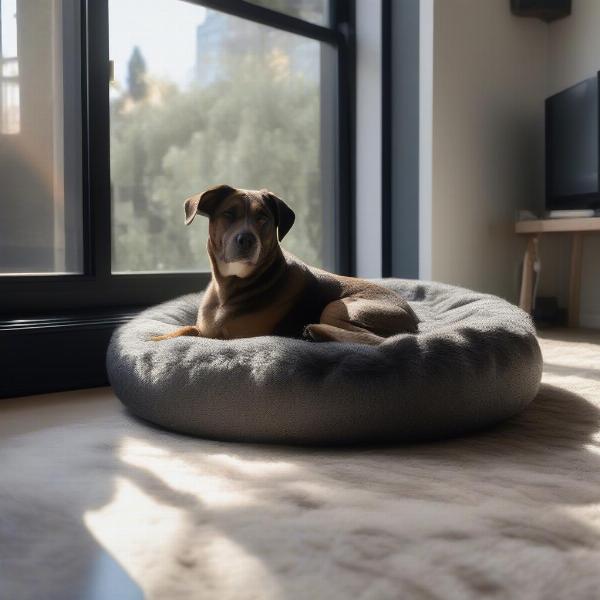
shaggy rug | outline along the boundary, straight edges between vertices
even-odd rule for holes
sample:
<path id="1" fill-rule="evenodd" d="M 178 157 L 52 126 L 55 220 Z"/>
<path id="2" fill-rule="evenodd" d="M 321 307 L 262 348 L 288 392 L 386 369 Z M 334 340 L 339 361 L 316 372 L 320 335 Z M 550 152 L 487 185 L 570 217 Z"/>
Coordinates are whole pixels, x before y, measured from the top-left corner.
<path id="1" fill-rule="evenodd" d="M 525 412 L 495 429 L 460 439 L 428 444 L 323 450 L 209 442 L 152 429 L 128 416 L 107 389 L 7 401 L 0 403 L 0 598 L 20 600 L 237 599 L 290 599 L 493 598 L 593 599 L 600 595 L 600 335 L 577 332 L 540 340 L 546 364 L 541 393 Z"/>

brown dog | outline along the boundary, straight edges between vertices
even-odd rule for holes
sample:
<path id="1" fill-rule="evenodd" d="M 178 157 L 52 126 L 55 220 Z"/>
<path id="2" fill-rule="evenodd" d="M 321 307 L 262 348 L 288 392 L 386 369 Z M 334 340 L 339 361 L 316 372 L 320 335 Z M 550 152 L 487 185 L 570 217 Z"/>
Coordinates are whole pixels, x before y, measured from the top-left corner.
<path id="1" fill-rule="evenodd" d="M 418 319 L 412 309 L 402 297 L 390 290 L 365 280 L 340 276 L 309 266 L 282 250 L 279 244 L 294 223 L 295 213 L 280 199 L 266 190 L 252 191 L 220 185 L 185 200 L 186 225 L 190 224 L 198 213 L 210 218 L 207 249 L 211 261 L 213 277 L 201 304 L 196 325 L 184 327 L 169 334 L 152 338 L 159 340 L 185 335 L 227 339 L 266 335 L 303 336 L 319 342 L 327 341 L 354 342 L 375 345 L 392 335 L 402 332 L 417 332 Z"/>

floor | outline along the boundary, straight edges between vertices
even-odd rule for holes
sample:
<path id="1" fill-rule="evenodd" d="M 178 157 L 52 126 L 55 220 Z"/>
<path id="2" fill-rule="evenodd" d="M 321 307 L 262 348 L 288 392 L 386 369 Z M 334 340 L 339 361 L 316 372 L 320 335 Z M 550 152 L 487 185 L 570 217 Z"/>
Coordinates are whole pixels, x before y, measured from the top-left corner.
<path id="1" fill-rule="evenodd" d="M 0 401 L 0 599 L 60 600 L 316 598 L 597 598 L 600 580 L 600 332 L 549 330 L 540 334 L 546 367 L 540 395 L 523 414 L 491 431 L 447 442 L 398 447 L 324 451 L 212 442 L 183 437 L 152 429 L 126 415 L 108 388 Z"/>

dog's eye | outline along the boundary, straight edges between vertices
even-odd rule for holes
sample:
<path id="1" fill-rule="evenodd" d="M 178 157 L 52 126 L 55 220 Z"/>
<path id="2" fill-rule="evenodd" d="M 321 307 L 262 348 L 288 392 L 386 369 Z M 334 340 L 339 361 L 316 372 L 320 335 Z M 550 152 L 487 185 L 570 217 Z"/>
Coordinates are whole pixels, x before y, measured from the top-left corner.
<path id="1" fill-rule="evenodd" d="M 259 223 L 263 223 L 267 222 L 269 218 L 267 214 L 263 212 L 261 212 L 257 214 L 256 218 Z"/>
<path id="2" fill-rule="evenodd" d="M 235 217 L 235 215 L 233 211 L 232 210 L 228 210 L 221 213 L 221 216 L 229 220 L 233 220 Z"/>

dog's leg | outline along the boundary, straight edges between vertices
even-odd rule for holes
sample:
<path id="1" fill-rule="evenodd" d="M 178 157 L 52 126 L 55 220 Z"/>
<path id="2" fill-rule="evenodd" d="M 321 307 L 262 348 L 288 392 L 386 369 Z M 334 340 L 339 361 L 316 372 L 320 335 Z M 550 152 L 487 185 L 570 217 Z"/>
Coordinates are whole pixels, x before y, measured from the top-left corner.
<path id="1" fill-rule="evenodd" d="M 186 326 L 164 335 L 154 336 L 150 339 L 153 341 L 160 341 L 172 338 L 183 336 L 201 336 L 198 326 Z"/>
<path id="2" fill-rule="evenodd" d="M 331 342 L 329 341 L 360 343 L 371 345 L 378 345 L 386 339 L 376 335 L 366 330 L 357 327 L 352 329 L 345 329 L 331 325 L 321 323 L 319 324 L 312 324 L 307 326 L 304 331 L 305 337 L 309 337 L 316 342 Z"/>
<path id="3" fill-rule="evenodd" d="M 329 303 L 324 309 L 320 317 L 320 324 L 309 325 L 304 333 L 316 341 L 352 341 L 374 345 L 379 344 L 387 337 L 404 332 L 415 332 L 417 328 L 416 317 L 410 312 L 386 299 L 371 299 L 356 297 L 347 297 Z"/>
<path id="4" fill-rule="evenodd" d="M 378 299 L 363 298 L 350 296 L 330 303 L 324 308 L 320 318 L 320 322 L 351 330 L 357 328 L 368 331 L 384 338 L 400 333 L 406 332 L 415 333 L 418 327 L 416 317 L 410 308 L 406 309 L 386 298 Z"/>

